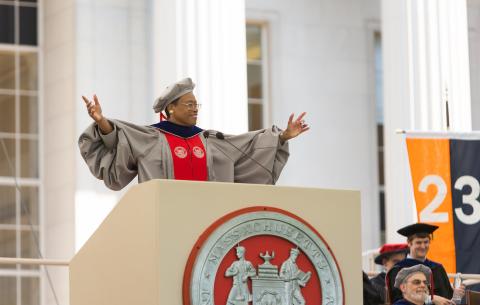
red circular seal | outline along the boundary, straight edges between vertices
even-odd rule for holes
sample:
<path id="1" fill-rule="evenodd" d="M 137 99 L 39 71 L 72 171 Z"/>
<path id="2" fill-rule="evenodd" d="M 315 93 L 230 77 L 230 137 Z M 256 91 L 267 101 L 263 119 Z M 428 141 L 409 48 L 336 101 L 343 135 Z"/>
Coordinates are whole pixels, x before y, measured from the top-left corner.
<path id="1" fill-rule="evenodd" d="M 192 150 L 193 150 L 193 152 L 194 156 L 200 159 L 204 157 L 205 153 L 204 153 L 203 149 L 197 146 L 194 146 Z"/>
<path id="2" fill-rule="evenodd" d="M 187 151 L 184 147 L 180 146 L 176 146 L 178 147 L 175 147 L 174 152 L 177 157 L 182 159 L 186 157 L 187 155 Z"/>
<path id="3" fill-rule="evenodd" d="M 326 242 L 314 228 L 298 216 L 281 209 L 269 207 L 250 207 L 233 212 L 222 217 L 205 230 L 194 245 L 187 262 L 183 282 L 183 305 L 190 305 L 298 305 L 313 304 L 344 305 L 344 292 L 343 281 L 335 258 Z"/>

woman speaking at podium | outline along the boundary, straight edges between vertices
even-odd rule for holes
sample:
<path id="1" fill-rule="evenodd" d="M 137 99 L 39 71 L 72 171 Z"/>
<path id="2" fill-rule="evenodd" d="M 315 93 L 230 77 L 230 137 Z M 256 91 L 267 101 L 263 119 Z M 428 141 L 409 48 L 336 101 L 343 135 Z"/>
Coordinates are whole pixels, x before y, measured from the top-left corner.
<path id="1" fill-rule="evenodd" d="M 293 113 L 289 118 L 287 127 L 283 132 L 274 125 L 270 128 L 251 132 L 235 136 L 226 136 L 219 132 L 211 130 L 206 131 L 196 126 L 198 112 L 200 107 L 193 93 L 195 85 L 190 78 L 185 78 L 167 87 L 153 105 L 154 112 L 160 113 L 161 122 L 150 126 L 140 126 L 131 123 L 104 117 L 98 98 L 95 94 L 92 100 L 82 96 L 89 114 L 94 121 L 80 136 L 79 143 L 81 154 L 93 175 L 104 182 L 110 189 L 119 190 L 126 186 L 137 174 L 139 183 L 158 178 L 169 179 L 270 184 L 275 184 L 289 156 L 287 141 L 308 130 L 308 125 L 303 122 L 304 112 L 295 120 Z"/>

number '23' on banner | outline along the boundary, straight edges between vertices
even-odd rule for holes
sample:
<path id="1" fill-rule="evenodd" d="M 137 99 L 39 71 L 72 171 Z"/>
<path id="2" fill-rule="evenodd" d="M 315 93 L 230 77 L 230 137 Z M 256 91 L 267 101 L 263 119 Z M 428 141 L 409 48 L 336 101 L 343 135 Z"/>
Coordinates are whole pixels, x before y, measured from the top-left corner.
<path id="1" fill-rule="evenodd" d="M 429 259 L 442 263 L 448 272 L 480 273 L 480 167 L 480 134 L 473 140 L 472 135 L 458 136 L 445 135 L 441 138 L 434 136 L 430 138 L 424 134 L 420 137 L 413 134 L 407 134 L 406 140 L 417 211 L 418 221 L 438 225 L 439 229 L 435 231 L 428 255 Z"/>

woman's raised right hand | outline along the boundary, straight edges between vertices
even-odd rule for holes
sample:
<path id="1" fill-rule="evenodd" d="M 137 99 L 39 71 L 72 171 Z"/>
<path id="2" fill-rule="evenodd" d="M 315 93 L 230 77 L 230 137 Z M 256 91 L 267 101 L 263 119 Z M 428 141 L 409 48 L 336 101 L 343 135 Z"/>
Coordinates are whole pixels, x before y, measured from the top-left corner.
<path id="1" fill-rule="evenodd" d="M 97 96 L 94 93 L 93 98 L 93 100 L 89 100 L 86 96 L 81 96 L 85 103 L 89 115 L 94 121 L 98 123 L 103 119 L 102 110 Z"/>
<path id="2" fill-rule="evenodd" d="M 82 97 L 86 105 L 89 116 L 96 122 L 100 129 L 103 134 L 108 134 L 113 131 L 113 127 L 109 121 L 102 115 L 102 110 L 97 96 L 94 93 L 93 98 L 93 100 L 89 100 L 87 97 L 83 96 Z"/>

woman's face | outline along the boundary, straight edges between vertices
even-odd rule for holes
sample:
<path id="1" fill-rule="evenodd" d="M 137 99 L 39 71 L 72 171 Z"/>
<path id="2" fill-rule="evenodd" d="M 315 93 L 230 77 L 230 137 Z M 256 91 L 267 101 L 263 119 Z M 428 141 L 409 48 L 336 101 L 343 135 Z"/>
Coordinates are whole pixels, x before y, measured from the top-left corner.
<path id="1" fill-rule="evenodd" d="M 170 116 L 168 120 L 176 124 L 184 126 L 191 126 L 195 125 L 197 121 L 198 109 L 198 105 L 195 96 L 191 93 L 187 93 L 179 98 L 176 104 L 169 104 L 168 109 Z"/>

